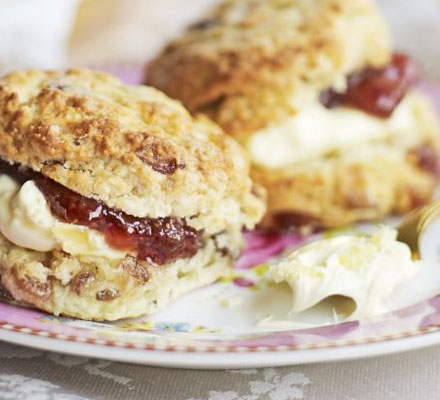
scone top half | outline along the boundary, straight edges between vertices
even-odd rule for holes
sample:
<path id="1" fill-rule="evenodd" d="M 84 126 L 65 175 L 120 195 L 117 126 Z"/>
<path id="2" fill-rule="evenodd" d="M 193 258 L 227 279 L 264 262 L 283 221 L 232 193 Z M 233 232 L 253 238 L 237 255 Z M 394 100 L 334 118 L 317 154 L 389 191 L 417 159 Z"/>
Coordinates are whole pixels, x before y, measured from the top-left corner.
<path id="1" fill-rule="evenodd" d="M 154 89 L 143 86 L 127 86 L 108 74 L 73 68 L 65 72 L 29 71 L 12 73 L 0 80 L 0 254 L 2 283 L 16 300 L 28 303 L 52 313 L 99 320 L 138 316 L 161 308 L 171 299 L 193 288 L 212 282 L 225 273 L 242 248 L 242 228 L 252 228 L 262 218 L 265 206 L 259 189 L 254 187 L 250 178 L 247 158 L 238 144 L 207 118 L 193 118 L 180 104 Z"/>
<path id="2" fill-rule="evenodd" d="M 259 107 L 276 108 L 288 107 L 291 97 L 299 96 L 302 89 L 324 89 L 338 82 L 348 74 L 367 65 L 377 67 L 386 65 L 390 60 L 390 42 L 386 26 L 369 0 L 226 0 L 197 23 L 187 29 L 181 37 L 174 40 L 164 50 L 148 67 L 147 81 L 174 98 L 180 99 L 192 112 L 211 105 L 218 107 L 226 98 L 238 96 L 251 97 L 256 91 L 263 90 L 269 98 L 273 91 L 272 105 L 263 103 L 272 99 L 260 99 Z"/>
<path id="3" fill-rule="evenodd" d="M 251 192 L 248 161 L 239 146 L 206 118 L 192 118 L 180 104 L 154 89 L 142 86 L 127 86 L 108 74 L 76 69 L 64 73 L 35 71 L 17 72 L 7 76 L 0 81 L 0 156 L 3 160 L 38 172 L 80 195 L 103 202 L 106 206 L 119 210 L 133 217 L 163 218 L 168 217 L 186 218 L 195 227 L 212 234 L 226 228 L 231 224 L 252 227 L 258 219 L 262 209 L 261 202 Z"/>
<path id="4" fill-rule="evenodd" d="M 147 73 L 148 83 L 183 101 L 192 112 L 205 112 L 242 143 L 251 158 L 254 178 L 268 189 L 268 213 L 291 212 L 310 217 L 325 226 L 335 226 L 360 220 L 376 218 L 394 212 L 404 212 L 429 199 L 436 179 L 432 172 L 435 161 L 438 145 L 435 116 L 428 101 L 413 88 L 417 75 L 415 66 L 405 55 L 392 53 L 390 36 L 386 25 L 372 0 L 226 0 L 168 45 L 158 57 L 150 63 Z M 411 176 L 407 183 L 401 178 L 402 174 Z"/>

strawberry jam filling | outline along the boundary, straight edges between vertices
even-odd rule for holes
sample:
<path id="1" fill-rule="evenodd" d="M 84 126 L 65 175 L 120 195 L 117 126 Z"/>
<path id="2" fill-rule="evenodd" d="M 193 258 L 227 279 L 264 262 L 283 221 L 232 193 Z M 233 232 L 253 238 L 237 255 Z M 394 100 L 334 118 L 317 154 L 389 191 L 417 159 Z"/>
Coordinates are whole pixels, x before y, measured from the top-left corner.
<path id="1" fill-rule="evenodd" d="M 369 67 L 353 73 L 347 77 L 347 86 L 345 92 L 338 92 L 332 89 L 328 89 L 322 92 L 320 98 L 321 104 L 330 109 L 342 106 L 357 108 L 370 114 L 384 118 L 389 117 L 404 97 L 407 91 L 417 81 L 417 69 L 412 61 L 405 54 L 395 53 L 392 58 L 390 64 L 383 68 L 373 68 Z"/>
<path id="2" fill-rule="evenodd" d="M 23 171 L 16 166 L 0 161 L 0 173 L 6 174 L 21 183 L 32 179 L 45 197 L 52 213 L 56 218 L 63 222 L 85 226 L 103 233 L 108 244 L 114 248 L 136 253 L 138 258 L 162 265 L 179 259 L 192 257 L 202 245 L 201 233 L 188 225 L 184 219 L 172 217 L 156 218 L 140 218 L 129 215 L 121 211 L 110 208 L 100 201 L 85 197 L 40 174 L 33 171 Z"/>

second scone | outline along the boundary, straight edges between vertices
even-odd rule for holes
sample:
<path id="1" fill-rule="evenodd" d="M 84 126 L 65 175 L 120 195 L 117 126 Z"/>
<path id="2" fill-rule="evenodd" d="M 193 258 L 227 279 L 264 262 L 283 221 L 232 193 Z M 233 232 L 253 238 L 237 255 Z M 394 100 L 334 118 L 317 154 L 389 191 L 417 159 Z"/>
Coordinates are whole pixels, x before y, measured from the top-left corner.
<path id="1" fill-rule="evenodd" d="M 152 313 L 183 293 L 214 281 L 224 274 L 238 255 L 242 246 L 242 227 L 252 228 L 263 216 L 264 202 L 256 194 L 249 176 L 249 165 L 240 146 L 216 125 L 202 117 L 194 119 L 180 104 L 154 89 L 141 86 L 127 86 L 108 74 L 78 69 L 63 72 L 39 71 L 16 72 L 0 79 L 0 271 L 2 284 L 14 299 L 54 314 L 94 320 L 112 320 Z"/>
<path id="2" fill-rule="evenodd" d="M 324 227 L 333 227 L 361 220 L 372 220 L 388 214 L 402 214 L 430 200 L 438 178 L 439 170 L 437 126 L 433 110 L 428 100 L 413 87 L 417 73 L 412 61 L 404 54 L 392 54 L 388 29 L 371 0 L 226 0 L 164 49 L 162 53 L 148 67 L 147 78 L 148 83 L 183 101 L 193 113 L 203 112 L 215 120 L 230 134 L 237 138 L 247 151 L 253 164 L 253 178 L 268 189 L 268 213 L 264 222 L 267 226 L 314 225 Z"/>

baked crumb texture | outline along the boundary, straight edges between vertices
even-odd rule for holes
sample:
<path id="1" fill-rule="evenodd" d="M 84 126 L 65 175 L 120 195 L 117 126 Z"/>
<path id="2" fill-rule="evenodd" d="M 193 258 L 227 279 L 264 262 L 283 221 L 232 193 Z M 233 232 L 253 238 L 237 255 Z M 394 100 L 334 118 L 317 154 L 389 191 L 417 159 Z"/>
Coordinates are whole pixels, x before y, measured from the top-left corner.
<path id="1" fill-rule="evenodd" d="M 277 126 L 287 119 L 301 113 L 301 105 L 308 101 L 311 95 L 318 101 L 320 92 L 331 87 L 340 86 L 349 74 L 367 67 L 380 68 L 388 64 L 391 58 L 390 36 L 386 24 L 371 0 L 226 0 L 169 44 L 147 68 L 148 83 L 179 99 L 194 113 L 203 112 L 222 126 L 226 132 L 238 139 L 245 148 L 254 134 L 269 127 Z M 430 200 L 439 172 L 426 167 L 419 150 L 425 148 L 435 157 L 439 149 L 436 122 L 430 103 L 414 90 L 416 99 L 411 110 L 412 129 L 402 141 L 396 139 L 370 142 L 362 142 L 349 148 L 277 168 L 254 165 L 252 174 L 255 180 L 268 190 L 268 213 L 263 224 L 273 226 L 276 221 L 287 224 L 287 214 L 294 224 L 313 224 L 325 227 L 334 227 L 362 220 L 371 220 L 390 214 L 404 213 Z"/>
<path id="2" fill-rule="evenodd" d="M 156 266 L 127 255 L 125 259 L 112 260 L 101 257 L 88 257 L 74 256 L 58 251 L 42 253 L 15 246 L 0 235 L 0 245 L 2 268 L 2 283 L 14 300 L 21 304 L 41 309 L 52 314 L 99 321 L 135 317 L 152 313 L 164 307 L 173 299 L 195 288 L 212 283 L 227 272 L 231 264 L 231 257 L 222 255 L 216 248 L 215 244 L 211 239 L 192 259 L 181 259 L 169 265 Z"/>
<path id="3" fill-rule="evenodd" d="M 248 160 L 240 146 L 219 127 L 204 116 L 193 118 L 179 102 L 172 100 L 157 90 L 143 86 L 127 86 L 108 74 L 80 69 L 73 69 L 63 72 L 39 71 L 18 71 L 0 79 L 0 158 L 37 171 L 85 197 L 93 198 L 135 217 L 182 217 L 189 225 L 203 232 L 203 245 L 194 257 L 159 266 L 127 254 L 125 259 L 113 260 L 102 257 L 87 257 L 67 254 L 59 249 L 44 254 L 16 246 L 0 235 L 1 280 L 3 284 L 15 299 L 54 314 L 96 320 L 110 320 L 137 316 L 155 311 L 177 296 L 194 288 L 215 281 L 231 266 L 242 247 L 242 228 L 252 229 L 265 213 L 264 190 L 252 184 Z"/>

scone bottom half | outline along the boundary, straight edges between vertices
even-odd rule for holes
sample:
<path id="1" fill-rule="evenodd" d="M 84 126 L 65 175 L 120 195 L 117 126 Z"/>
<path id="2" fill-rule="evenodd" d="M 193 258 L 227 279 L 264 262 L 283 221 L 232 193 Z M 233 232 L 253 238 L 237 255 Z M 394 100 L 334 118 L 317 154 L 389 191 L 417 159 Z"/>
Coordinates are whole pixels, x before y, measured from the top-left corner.
<path id="1" fill-rule="evenodd" d="M 193 113 L 205 113 L 242 144 L 252 162 L 252 178 L 268 191 L 268 210 L 261 225 L 269 229 L 318 229 L 339 227 L 361 221 L 371 221 L 390 215 L 401 215 L 430 201 L 440 176 L 438 123 L 431 102 L 417 89 L 418 71 L 413 61 L 404 54 L 392 52 L 391 39 L 385 22 L 371 0 L 263 0 L 225 0 L 169 44 L 147 68 L 147 83 L 182 101 Z"/>
<path id="2" fill-rule="evenodd" d="M 151 88 L 140 86 L 127 86 L 108 74 L 80 69 L 65 71 L 18 71 L 0 79 L 0 245 L 1 283 L 14 301 L 55 314 L 91 320 L 114 320 L 149 314 L 166 306 L 169 301 L 193 289 L 213 282 L 226 273 L 238 256 L 243 245 L 242 228 L 252 229 L 261 219 L 265 211 L 264 192 L 252 184 L 247 158 L 238 144 L 207 118 L 193 118 L 180 104 Z"/>

